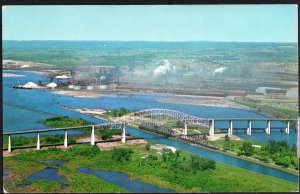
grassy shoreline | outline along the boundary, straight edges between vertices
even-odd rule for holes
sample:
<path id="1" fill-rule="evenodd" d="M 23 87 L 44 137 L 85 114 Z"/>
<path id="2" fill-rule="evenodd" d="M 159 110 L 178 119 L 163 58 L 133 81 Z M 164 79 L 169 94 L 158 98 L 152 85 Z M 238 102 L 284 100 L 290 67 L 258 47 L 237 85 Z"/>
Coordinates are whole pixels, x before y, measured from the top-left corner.
<path id="1" fill-rule="evenodd" d="M 297 111 L 290 110 L 282 108 L 267 106 L 259 106 L 255 103 L 253 102 L 245 101 L 233 100 L 233 102 L 249 107 L 249 109 L 258 112 L 264 112 L 262 113 L 268 116 L 275 117 L 279 117 L 279 119 L 287 119 L 287 118 L 282 116 L 282 114 L 286 116 L 290 118 L 291 119 L 297 119 L 299 115 L 298 116 Z M 277 114 L 280 113 L 282 113 L 281 114 Z"/>
<path id="2" fill-rule="evenodd" d="M 126 173 L 132 179 L 137 179 L 146 183 L 152 184 L 161 188 L 169 188 L 175 190 L 175 192 L 232 192 L 236 191 L 245 192 L 265 191 L 263 192 L 286 191 L 297 191 L 298 184 L 273 177 L 260 174 L 243 169 L 233 167 L 229 165 L 217 162 L 215 170 L 196 171 L 196 173 L 183 171 L 176 173 L 170 166 L 173 160 L 164 162 L 162 155 L 158 154 L 158 152 L 155 148 L 148 149 L 143 145 L 123 145 L 134 150 L 132 156 L 128 161 L 118 162 L 111 157 L 113 150 L 107 151 L 92 151 L 93 148 L 89 145 L 75 145 L 79 148 L 75 150 L 62 150 L 58 149 L 23 152 L 18 155 L 4 158 L 4 164 L 12 173 L 15 181 L 6 181 L 5 184 L 13 187 L 6 189 L 10 192 L 59 192 L 61 183 L 54 183 L 50 181 L 32 181 L 30 186 L 23 188 L 16 188 L 16 185 L 24 183 L 23 179 L 30 175 L 31 173 L 36 172 L 48 166 L 59 168 L 59 174 L 64 175 L 68 181 L 66 184 L 70 187 L 62 192 L 128 192 L 114 184 L 102 180 L 92 175 L 82 174 L 75 170 L 80 167 L 87 167 L 91 169 L 104 170 L 111 170 Z M 58 159 L 68 161 L 64 166 L 49 165 L 39 162 L 47 159 Z M 193 154 L 181 150 L 179 159 L 176 159 L 179 163 L 186 158 L 190 158 Z M 147 158 L 142 159 L 146 154 Z M 78 160 L 73 160 L 75 156 Z M 151 155 L 156 157 L 149 157 Z"/>
<path id="3" fill-rule="evenodd" d="M 282 167 L 275 164 L 266 163 L 262 161 L 260 161 L 254 158 L 243 156 L 238 156 L 234 154 L 228 152 L 224 152 L 220 150 L 212 149 L 204 146 L 198 145 L 194 145 L 194 146 L 209 150 L 211 151 L 218 152 L 218 153 L 230 156 L 244 160 L 251 162 L 267 167 L 275 169 L 288 173 L 298 176 L 299 176 L 299 171 L 293 169 L 287 168 Z M 144 130 L 137 127 L 138 126 L 128 125 L 131 127 L 135 129 L 150 133 L 156 135 L 163 137 L 165 137 L 164 136 L 153 132 Z M 185 143 L 189 145 L 190 145 L 190 143 L 182 140 L 181 139 L 177 139 L 170 137 L 168 138 Z M 108 121 L 110 121 L 110 119 L 108 118 L 102 118 L 100 115 L 99 117 L 95 117 Z"/>
<path id="4" fill-rule="evenodd" d="M 203 146 L 194 144 L 193 146 L 209 150 L 210 151 L 218 152 L 218 153 L 234 157 L 240 159 L 255 163 L 260 165 L 283 171 L 294 175 L 299 176 L 299 171 L 292 169 L 288 168 L 288 169 L 274 164 L 274 165 L 266 163 L 265 163 L 254 158 L 243 156 L 238 156 L 229 152 L 224 152 L 220 150 L 213 149 Z M 139 130 L 146 132 L 163 137 L 165 136 L 158 134 L 157 134 L 153 132 L 140 129 L 136 127 L 130 126 L 131 127 L 136 129 Z M 178 139 L 170 137 L 168 138 L 174 140 L 179 141 L 186 144 L 191 145 L 190 143 L 181 139 Z"/>

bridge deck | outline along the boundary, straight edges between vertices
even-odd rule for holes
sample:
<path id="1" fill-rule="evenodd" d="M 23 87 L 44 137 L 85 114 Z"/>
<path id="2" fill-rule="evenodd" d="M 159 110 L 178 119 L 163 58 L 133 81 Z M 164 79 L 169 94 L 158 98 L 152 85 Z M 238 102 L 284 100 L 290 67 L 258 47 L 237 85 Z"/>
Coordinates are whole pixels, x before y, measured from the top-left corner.
<path id="1" fill-rule="evenodd" d="M 115 125 L 111 123 L 106 123 L 104 124 L 89 125 L 81 126 L 70 127 L 56 128 L 41 129 L 33 130 L 20 131 L 12 132 L 6 132 L 2 134 L 5 135 L 15 135 L 19 134 L 36 133 L 48 132 L 55 131 L 70 130 L 75 129 L 86 128 L 94 126 L 94 127 L 101 126 L 110 126 Z M 115 124 L 117 125 L 122 125 L 120 124 Z"/>

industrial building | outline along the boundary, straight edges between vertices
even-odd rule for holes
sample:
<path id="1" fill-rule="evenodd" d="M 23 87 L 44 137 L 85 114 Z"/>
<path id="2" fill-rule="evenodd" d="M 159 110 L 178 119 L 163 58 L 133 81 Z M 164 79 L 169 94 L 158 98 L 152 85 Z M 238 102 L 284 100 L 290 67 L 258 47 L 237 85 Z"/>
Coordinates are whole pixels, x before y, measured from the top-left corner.
<path id="1" fill-rule="evenodd" d="M 280 88 L 264 87 L 259 87 L 256 89 L 256 93 L 261 93 L 265 95 L 272 94 L 286 94 L 287 90 L 282 89 Z"/>
<path id="2" fill-rule="evenodd" d="M 286 96 L 289 97 L 298 97 L 298 87 L 292 87 L 294 88 L 290 88 L 286 93 Z"/>

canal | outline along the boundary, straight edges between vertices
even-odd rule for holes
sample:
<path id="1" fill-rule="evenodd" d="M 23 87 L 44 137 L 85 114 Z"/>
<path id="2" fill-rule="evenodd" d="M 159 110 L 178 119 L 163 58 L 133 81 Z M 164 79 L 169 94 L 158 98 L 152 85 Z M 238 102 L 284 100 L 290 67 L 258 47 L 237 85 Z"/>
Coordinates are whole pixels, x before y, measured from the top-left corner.
<path id="1" fill-rule="evenodd" d="M 7 71 L 7 72 L 25 75 L 24 77 L 3 77 L 3 102 L 9 103 L 37 110 L 63 116 L 68 116 L 76 118 L 82 118 L 95 123 L 103 123 L 105 121 L 92 117 L 63 109 L 59 106 L 63 105 L 74 108 L 89 108 L 112 109 L 123 107 L 132 110 L 138 110 L 150 108 L 164 108 L 171 109 L 187 113 L 193 115 L 205 118 L 222 118 L 226 117 L 249 118 L 266 118 L 267 116 L 254 111 L 228 108 L 187 105 L 181 104 L 161 103 L 157 101 L 158 96 L 130 95 L 117 95 L 105 96 L 94 98 L 76 98 L 52 93 L 48 91 L 34 90 L 19 90 L 11 88 L 10 86 L 19 82 L 24 83 L 31 81 L 37 83 L 40 81 L 47 83 L 47 79 L 38 74 L 22 71 Z M 212 151 L 161 137 L 135 129 L 129 128 L 128 132 L 134 136 L 146 138 L 154 142 L 176 147 L 189 152 L 200 156 L 214 159 L 220 162 L 259 173 L 295 182 L 298 182 L 298 177 L 294 175 L 285 172 L 260 165 Z M 40 121 L 50 117 L 49 115 L 4 105 L 3 113 L 3 128 L 4 132 L 20 131 L 33 129 L 50 128 L 40 123 Z M 270 139 L 281 140 L 286 140 L 291 145 L 296 143 L 296 131 L 292 129 L 290 134 L 284 134 L 278 130 L 273 132 L 268 136 L 263 133 L 256 133 L 255 135 L 246 137 L 249 138 L 260 136 L 259 141 L 266 142 Z M 217 123 L 215 127 L 224 127 L 228 124 Z M 280 126 L 284 124 L 279 122 L 272 124 Z M 164 98 L 163 95 L 158 98 Z M 242 123 L 237 125 L 243 125 Z M 259 123 L 254 125 L 260 125 Z"/>

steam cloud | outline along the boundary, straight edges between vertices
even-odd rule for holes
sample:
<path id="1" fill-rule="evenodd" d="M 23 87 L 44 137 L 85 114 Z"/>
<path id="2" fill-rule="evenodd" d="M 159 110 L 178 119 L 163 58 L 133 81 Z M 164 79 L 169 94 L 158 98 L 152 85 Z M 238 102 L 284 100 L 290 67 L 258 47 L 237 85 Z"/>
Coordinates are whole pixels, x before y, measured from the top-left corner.
<path id="1" fill-rule="evenodd" d="M 220 67 L 216 69 L 215 69 L 213 73 L 213 75 L 218 74 L 220 74 L 224 72 L 227 68 L 228 67 Z"/>
<path id="2" fill-rule="evenodd" d="M 155 69 L 154 68 L 153 75 L 155 76 L 159 76 L 164 75 L 171 71 L 172 69 L 173 68 L 174 70 L 174 67 L 172 67 L 171 63 L 167 60 L 164 60 L 164 64 L 162 65 L 161 65 Z M 175 67 L 176 69 L 176 66 Z"/>

